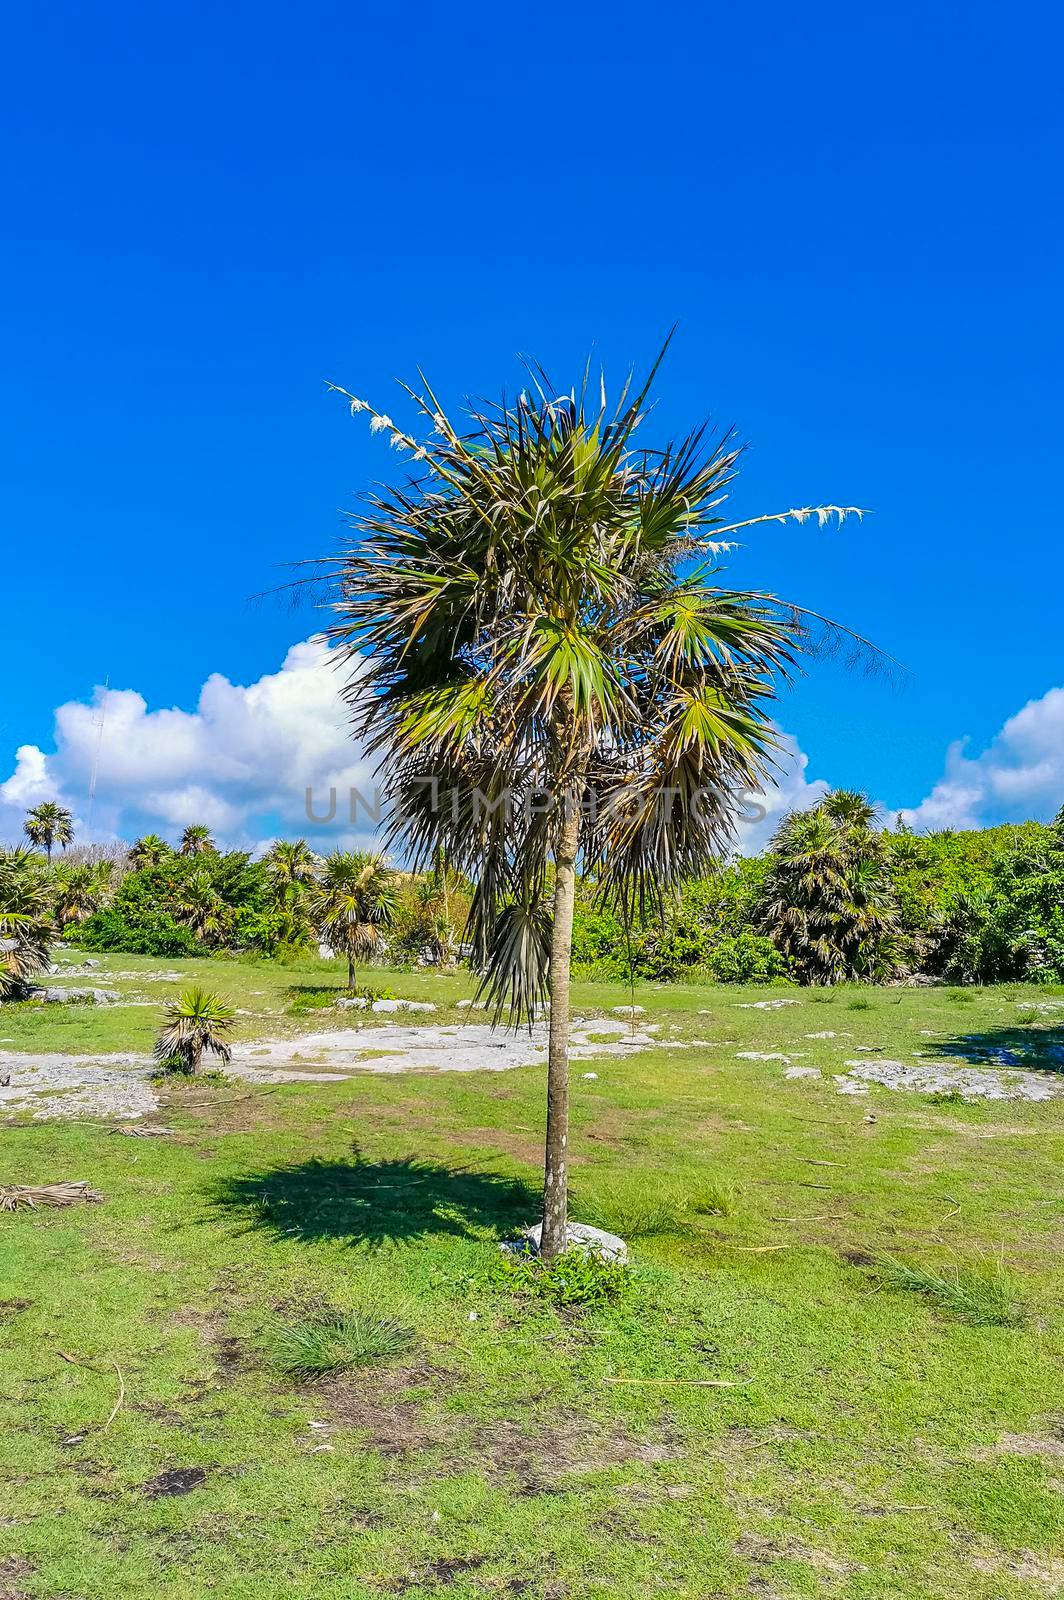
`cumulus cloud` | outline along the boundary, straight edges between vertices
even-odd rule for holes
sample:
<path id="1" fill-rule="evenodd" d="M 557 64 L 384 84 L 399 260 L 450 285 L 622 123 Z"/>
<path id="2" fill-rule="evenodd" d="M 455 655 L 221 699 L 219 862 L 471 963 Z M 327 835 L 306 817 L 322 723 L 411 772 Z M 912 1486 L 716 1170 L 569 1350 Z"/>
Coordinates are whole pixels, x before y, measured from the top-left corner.
<path id="1" fill-rule="evenodd" d="M 333 651 L 312 639 L 292 647 L 279 670 L 243 686 L 215 673 L 202 687 L 195 710 L 149 707 L 143 695 L 131 689 L 95 689 L 90 701 L 65 703 L 55 712 L 54 751 L 27 744 L 18 750 L 15 771 L 0 786 L 0 837 L 19 833 L 25 808 L 45 798 L 57 798 L 75 811 L 83 836 L 130 838 L 150 828 L 173 836 L 191 821 L 205 822 L 227 843 L 245 845 L 281 832 L 314 835 L 322 846 L 351 841 L 349 791 L 370 788 L 370 768 L 350 734 Z M 330 788 L 339 796 L 335 822 L 327 828 L 307 822 L 306 789 L 312 789 L 319 815 L 325 815 Z"/>
<path id="2" fill-rule="evenodd" d="M 737 848 L 741 854 L 752 855 L 761 851 L 768 843 L 783 817 L 792 810 L 806 810 L 815 805 L 830 790 L 831 785 L 823 779 L 808 779 L 809 759 L 792 736 L 782 733 L 770 780 L 759 794 L 748 796 L 743 818 L 737 828 Z"/>
<path id="3" fill-rule="evenodd" d="M 1031 700 L 1005 724 L 984 751 L 972 757 L 967 754 L 969 740 L 961 739 L 949 746 L 943 776 L 919 805 L 902 813 L 906 821 L 917 830 L 973 828 L 1003 821 L 1049 820 L 1064 803 L 1064 688 L 1056 687 L 1037 700 Z"/>
<path id="4" fill-rule="evenodd" d="M 367 805 L 350 812 L 352 789 L 369 802 L 373 792 L 372 767 L 350 735 L 348 711 L 341 698 L 336 654 L 316 640 L 295 644 L 278 670 L 243 686 L 215 673 L 202 687 L 194 710 L 151 707 L 137 690 L 96 688 L 89 700 L 65 703 L 55 712 L 54 751 L 25 743 L 17 752 L 15 769 L 0 787 L 0 840 L 19 836 L 25 810 L 45 799 L 57 799 L 74 811 L 79 837 L 131 839 L 150 829 L 174 839 L 190 821 L 203 822 L 226 844 L 251 849 L 280 834 L 308 836 L 320 849 L 370 841 L 375 829 Z M 739 830 L 741 848 L 749 853 L 763 848 L 785 811 L 814 804 L 828 788 L 827 782 L 807 778 L 808 758 L 793 739 L 784 735 L 772 784 L 751 800 Z M 315 818 L 328 819 L 335 793 L 335 815 L 330 822 L 308 820 L 306 793 L 311 789 Z"/>

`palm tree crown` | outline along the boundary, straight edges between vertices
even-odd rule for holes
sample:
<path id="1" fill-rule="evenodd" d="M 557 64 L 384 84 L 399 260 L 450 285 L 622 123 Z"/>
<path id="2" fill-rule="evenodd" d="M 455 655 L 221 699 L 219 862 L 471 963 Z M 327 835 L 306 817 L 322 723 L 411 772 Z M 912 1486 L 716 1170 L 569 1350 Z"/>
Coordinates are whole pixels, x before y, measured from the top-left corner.
<path id="1" fill-rule="evenodd" d="M 184 829 L 180 848 L 183 855 L 195 855 L 215 850 L 215 843 L 208 827 L 202 824 L 191 824 Z"/>
<path id="2" fill-rule="evenodd" d="M 149 833 L 136 841 L 130 849 L 129 857 L 132 867 L 139 869 L 157 865 L 171 853 L 171 846 L 157 834 Z"/>
<path id="3" fill-rule="evenodd" d="M 773 863 L 766 879 L 761 916 L 762 927 L 784 956 L 793 975 L 804 983 L 827 984 L 860 979 L 876 981 L 890 974 L 899 954 L 899 924 L 889 868 L 889 848 L 884 835 L 873 828 L 875 809 L 865 796 L 837 790 L 808 811 L 790 813 L 779 826 L 771 845 Z"/>
<path id="4" fill-rule="evenodd" d="M 24 832 L 33 844 L 45 849 L 50 863 L 53 847 L 58 843 L 63 850 L 73 841 L 73 818 L 71 812 L 57 803 L 49 801 L 40 804 L 28 813 L 24 826 Z"/>
<path id="5" fill-rule="evenodd" d="M 48 967 L 52 927 L 49 889 L 38 859 L 28 849 L 0 850 L 0 1000 L 18 998 L 27 992 L 33 979 Z"/>
<path id="6" fill-rule="evenodd" d="M 54 869 L 52 889 L 56 919 L 61 929 L 83 922 L 102 906 L 110 893 L 113 873 L 110 861 L 84 862 L 73 865 L 62 863 Z"/>

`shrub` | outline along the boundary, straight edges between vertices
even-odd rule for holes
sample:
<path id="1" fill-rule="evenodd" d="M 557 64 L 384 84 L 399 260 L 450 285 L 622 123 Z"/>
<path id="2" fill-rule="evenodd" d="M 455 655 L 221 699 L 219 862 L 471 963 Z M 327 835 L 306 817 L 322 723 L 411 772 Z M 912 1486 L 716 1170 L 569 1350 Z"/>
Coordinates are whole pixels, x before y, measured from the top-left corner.
<path id="1" fill-rule="evenodd" d="M 166 912 L 159 910 L 143 913 L 133 922 L 117 907 L 113 906 L 93 915 L 78 930 L 77 938 L 79 947 L 102 952 L 115 951 L 169 958 L 201 954 L 202 950 L 192 931 Z"/>
<path id="2" fill-rule="evenodd" d="M 876 1278 L 885 1288 L 919 1294 L 933 1301 L 941 1310 L 972 1326 L 1021 1326 L 1025 1319 L 1025 1312 L 1014 1288 L 1000 1266 L 991 1269 L 955 1267 L 939 1272 L 890 1258 L 885 1258 L 876 1265 Z"/>

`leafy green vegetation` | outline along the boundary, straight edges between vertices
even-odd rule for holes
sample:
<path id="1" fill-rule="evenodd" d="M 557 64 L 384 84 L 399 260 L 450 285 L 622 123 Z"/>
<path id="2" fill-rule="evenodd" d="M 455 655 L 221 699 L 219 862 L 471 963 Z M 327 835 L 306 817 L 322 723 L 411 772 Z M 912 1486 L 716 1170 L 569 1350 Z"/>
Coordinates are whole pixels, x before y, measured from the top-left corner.
<path id="1" fill-rule="evenodd" d="M 562 1309 L 606 1306 L 629 1295 L 633 1287 L 633 1274 L 627 1264 L 608 1259 L 598 1253 L 572 1248 L 559 1253 L 550 1260 L 517 1250 L 502 1252 L 487 1280 L 520 1294 L 530 1295 Z"/>

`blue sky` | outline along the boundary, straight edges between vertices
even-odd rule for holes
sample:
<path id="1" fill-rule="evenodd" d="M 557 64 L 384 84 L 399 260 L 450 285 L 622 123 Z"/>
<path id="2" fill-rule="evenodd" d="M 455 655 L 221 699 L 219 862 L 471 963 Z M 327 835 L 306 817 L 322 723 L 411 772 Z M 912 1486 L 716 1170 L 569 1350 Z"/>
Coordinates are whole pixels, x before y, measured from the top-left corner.
<path id="1" fill-rule="evenodd" d="M 0 708 L 0 835 L 27 801 L 59 788 L 84 818 L 88 734 L 77 710 L 104 681 L 133 698 L 113 702 L 102 744 L 97 827 L 175 826 L 184 805 L 218 803 L 218 826 L 242 838 L 291 820 L 299 780 L 344 768 L 335 725 L 327 755 L 273 736 L 264 707 L 299 682 L 299 716 L 329 716 L 303 682 L 304 657 L 271 689 L 289 650 L 315 632 L 316 614 L 250 598 L 283 578 L 283 564 L 330 551 L 355 490 L 398 463 L 323 390 L 330 378 L 405 416 L 391 382 L 422 365 L 450 401 L 519 382 L 518 354 L 531 352 L 566 386 L 591 349 L 617 383 L 680 320 L 654 423 L 663 435 L 709 416 L 738 428 L 751 447 L 733 507 L 737 516 L 822 501 L 865 504 L 875 515 L 838 533 L 791 527 L 754 532 L 733 574 L 841 618 L 878 642 L 903 668 L 892 683 L 822 663 L 784 696 L 779 715 L 797 750 L 787 795 L 820 781 L 858 787 L 927 823 L 1050 814 L 1064 798 L 1064 670 L 1060 645 L 1061 213 L 1060 19 L 1046 6 L 793 7 L 605 6 L 198 5 L 73 7 L 10 11 L 5 29 L 6 197 L 0 288 L 8 315 L 0 438 L 4 559 L 0 631 L 11 678 Z M 223 679 L 252 695 L 206 729 L 151 720 L 172 707 L 196 714 L 203 685 Z M 252 763 L 258 737 L 279 763 L 268 783 L 209 776 L 233 737 Z"/>

